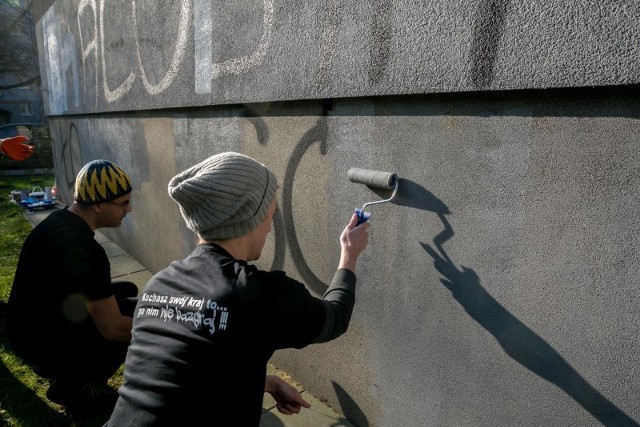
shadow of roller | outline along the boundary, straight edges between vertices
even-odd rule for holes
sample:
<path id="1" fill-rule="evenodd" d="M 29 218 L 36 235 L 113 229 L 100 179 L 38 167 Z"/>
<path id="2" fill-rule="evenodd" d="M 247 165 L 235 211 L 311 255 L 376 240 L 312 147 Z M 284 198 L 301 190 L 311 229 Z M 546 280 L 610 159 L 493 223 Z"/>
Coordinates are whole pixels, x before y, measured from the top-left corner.
<path id="1" fill-rule="evenodd" d="M 436 214 L 445 228 L 433 239 L 434 244 L 447 260 L 448 256 L 441 246 L 454 235 L 454 231 L 446 217 L 451 212 L 444 202 L 419 184 L 411 180 L 403 178 L 398 178 L 398 186 L 400 190 L 390 203 L 398 206 L 407 207 Z M 376 187 L 368 187 L 378 196 L 383 197 L 388 194 L 388 190 Z"/>

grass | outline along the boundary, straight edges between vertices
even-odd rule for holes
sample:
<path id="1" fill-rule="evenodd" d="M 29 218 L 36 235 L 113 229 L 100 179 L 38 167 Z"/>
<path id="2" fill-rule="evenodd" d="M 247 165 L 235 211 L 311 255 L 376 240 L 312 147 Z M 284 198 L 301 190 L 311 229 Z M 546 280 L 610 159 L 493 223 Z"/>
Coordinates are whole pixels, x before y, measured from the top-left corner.
<path id="1" fill-rule="evenodd" d="M 31 189 L 35 186 L 53 186 L 54 175 L 26 176 L 0 176 L 0 259 L 0 426 L 17 427 L 46 427 L 69 426 L 71 422 L 64 416 L 62 407 L 47 400 L 45 394 L 49 384 L 47 380 L 38 376 L 13 353 L 4 333 L 4 320 L 7 303 L 11 289 L 15 270 L 22 245 L 32 226 L 25 216 L 23 207 L 16 203 L 10 202 L 12 189 Z M 81 426 L 102 426 L 108 418 L 108 414 L 97 414 L 94 418 L 85 421 Z M 122 382 L 122 368 L 110 381 L 112 385 L 117 387 Z"/>
<path id="2" fill-rule="evenodd" d="M 10 202 L 10 192 L 15 189 L 31 189 L 36 186 L 43 187 L 53 185 L 54 179 L 53 175 L 27 176 L 12 176 L 0 177 L 0 228 L 2 232 L 0 236 L 0 303 L 6 303 L 10 292 L 14 273 L 20 251 L 25 238 L 32 228 L 30 223 L 24 216 L 24 208 L 18 204 Z"/>

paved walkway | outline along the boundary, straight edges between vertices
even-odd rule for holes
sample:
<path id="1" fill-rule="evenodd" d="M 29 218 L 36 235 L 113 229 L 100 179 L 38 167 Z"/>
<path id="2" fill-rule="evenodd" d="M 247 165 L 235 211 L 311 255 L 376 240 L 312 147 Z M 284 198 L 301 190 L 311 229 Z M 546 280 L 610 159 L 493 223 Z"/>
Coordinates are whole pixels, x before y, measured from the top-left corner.
<path id="1" fill-rule="evenodd" d="M 354 427 L 346 419 L 338 414 L 331 408 L 305 390 L 303 386 L 292 381 L 288 381 L 301 391 L 303 398 L 312 405 L 310 409 L 302 408 L 300 414 L 288 416 L 277 411 L 275 403 L 270 394 L 265 394 L 263 402 L 263 412 L 260 427 Z M 133 282 L 141 290 L 151 277 L 151 272 L 103 234 L 97 229 L 95 238 L 104 248 L 110 260 L 112 277 Z M 26 216 L 34 226 L 48 216 L 55 208 L 45 210 L 35 209 L 31 211 L 25 210 Z M 271 374 L 280 373 L 275 366 L 269 365 L 268 369 Z M 284 373 L 285 380 L 288 375 Z M 60 204 L 56 208 L 62 208 Z"/>

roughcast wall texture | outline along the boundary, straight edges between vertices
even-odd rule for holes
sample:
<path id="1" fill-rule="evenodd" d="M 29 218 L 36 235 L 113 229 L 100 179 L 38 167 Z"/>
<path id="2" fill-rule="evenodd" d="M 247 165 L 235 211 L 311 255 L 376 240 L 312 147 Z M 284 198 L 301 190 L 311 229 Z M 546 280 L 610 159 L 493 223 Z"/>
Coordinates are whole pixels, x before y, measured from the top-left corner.
<path id="1" fill-rule="evenodd" d="M 237 2 L 57 0 L 38 23 L 43 84 L 55 151 L 56 176 L 63 200 L 71 201 L 74 175 L 89 159 L 108 158 L 123 167 L 134 180 L 133 211 L 119 229 L 104 231 L 153 272 L 191 251 L 195 241 L 165 189 L 171 176 L 217 152 L 232 150 L 251 155 L 270 166 L 279 178 L 278 213 L 260 267 L 284 269 L 321 295 L 339 260 L 338 236 L 355 207 L 389 195 L 346 180 L 348 168 L 359 167 L 399 173 L 400 189 L 394 202 L 373 206 L 370 245 L 359 261 L 357 302 L 349 332 L 332 343 L 278 352 L 273 360 L 357 426 L 558 426 L 637 425 L 640 420 L 640 291 L 638 287 L 640 244 L 640 66 L 640 2 L 452 0 L 430 1 L 329 1 L 249 0 Z"/>

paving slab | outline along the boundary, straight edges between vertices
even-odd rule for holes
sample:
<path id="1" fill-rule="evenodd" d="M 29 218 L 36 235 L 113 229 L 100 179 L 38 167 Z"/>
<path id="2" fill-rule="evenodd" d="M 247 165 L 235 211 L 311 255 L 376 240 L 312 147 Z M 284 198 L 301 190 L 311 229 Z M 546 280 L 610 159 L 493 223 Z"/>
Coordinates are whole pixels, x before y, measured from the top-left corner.
<path id="1" fill-rule="evenodd" d="M 55 203 L 52 208 L 46 209 L 35 209 L 31 211 L 24 207 L 24 212 L 26 217 L 32 224 L 34 226 L 36 225 L 44 219 L 51 213 L 57 209 L 65 207 L 61 204 Z"/>
<path id="2" fill-rule="evenodd" d="M 279 412 L 275 407 L 267 412 L 263 413 L 259 427 L 280 427 L 284 426 L 289 427 L 355 427 L 349 421 L 342 417 L 327 405 L 309 393 L 305 391 L 302 394 L 303 398 L 311 404 L 311 408 L 302 408 L 300 414 L 290 415 L 285 415 Z M 265 396 L 270 396 L 266 393 Z"/>
<path id="3" fill-rule="evenodd" d="M 94 238 L 97 242 L 102 244 L 111 242 L 109 238 L 104 235 L 101 231 L 97 230 L 94 231 L 95 235 Z"/>
<path id="4" fill-rule="evenodd" d="M 291 415 L 286 415 L 279 412 L 276 407 L 276 402 L 270 394 L 265 393 L 263 400 L 263 413 L 259 427 L 355 427 L 351 423 L 323 402 L 304 390 L 303 386 L 283 372 L 278 370 L 274 365 L 268 364 L 267 374 L 284 374 L 284 379 L 290 384 L 300 391 L 304 399 L 311 404 L 311 408 L 302 408 L 299 414 Z"/>
<path id="5" fill-rule="evenodd" d="M 123 253 L 122 255 L 114 256 L 109 258 L 111 266 L 111 274 L 112 278 L 122 278 L 119 276 L 122 276 L 144 271 L 147 269 L 136 260 L 127 253 Z"/>
<path id="6" fill-rule="evenodd" d="M 102 247 L 104 248 L 106 253 L 109 258 L 126 254 L 126 252 L 116 244 L 110 241 L 103 241 L 105 242 L 100 242 Z"/>
<path id="7" fill-rule="evenodd" d="M 147 270 L 143 270 L 145 271 L 140 271 L 135 273 L 123 275 L 115 277 L 112 274 L 112 279 L 123 280 L 128 281 L 133 283 L 137 286 L 139 294 L 141 293 L 144 287 L 149 280 L 152 276 L 151 272 Z"/>

